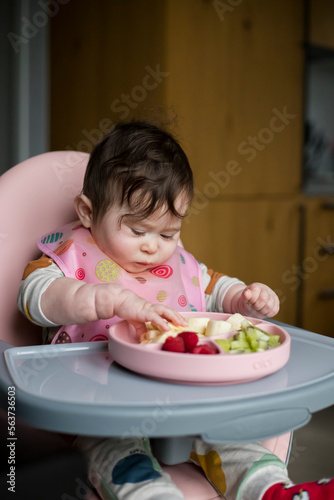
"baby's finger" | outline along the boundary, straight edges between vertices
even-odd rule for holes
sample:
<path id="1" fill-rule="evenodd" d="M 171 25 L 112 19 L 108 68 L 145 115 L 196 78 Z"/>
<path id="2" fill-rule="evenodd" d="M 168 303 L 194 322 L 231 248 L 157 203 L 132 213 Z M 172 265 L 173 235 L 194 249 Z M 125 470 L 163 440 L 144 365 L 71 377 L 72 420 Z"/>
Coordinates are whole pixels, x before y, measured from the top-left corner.
<path id="1" fill-rule="evenodd" d="M 267 312 L 267 308 L 268 304 L 270 301 L 270 295 L 267 290 L 266 290 L 261 289 L 259 294 L 257 290 L 252 296 L 251 299 L 246 302 L 246 307 L 250 308 L 251 312 L 255 312 L 259 313 L 259 316 L 264 316 Z M 271 306 L 269 303 L 269 306 L 268 311 Z M 257 313 L 255 316 L 258 317 Z"/>
<path id="2" fill-rule="evenodd" d="M 276 294 L 270 296 L 269 300 L 268 300 L 260 311 L 267 317 L 272 317 L 276 315 L 279 311 L 280 306 L 278 296 L 277 298 Z"/>
<path id="3" fill-rule="evenodd" d="M 243 292 L 243 299 L 253 305 L 256 303 L 259 298 L 261 294 L 261 288 L 258 286 L 254 284 L 247 286 Z"/>
<path id="4" fill-rule="evenodd" d="M 144 321 L 138 321 L 128 320 L 129 323 L 135 328 L 137 335 L 138 336 L 139 336 L 147 331 L 146 321 L 147 322 L 151 322 L 155 324 L 158 328 L 162 330 L 167 331 L 170 329 L 168 322 L 159 315 L 155 313 L 152 313 L 146 317 Z"/>
<path id="5" fill-rule="evenodd" d="M 163 317 L 177 326 L 179 325 L 183 326 L 187 326 L 188 323 L 187 322 L 185 318 L 179 313 L 171 309 L 168 309 L 163 315 Z"/>
<path id="6" fill-rule="evenodd" d="M 160 306 L 156 306 L 154 313 L 156 319 L 152 320 L 152 321 L 164 330 L 166 331 L 170 330 L 169 323 L 173 323 L 175 325 L 187 326 L 187 321 L 177 312 L 171 309 L 164 307 Z"/>
<path id="7" fill-rule="evenodd" d="M 146 323 L 136 322 L 129 321 L 129 323 L 133 326 L 135 327 L 136 333 L 138 337 L 139 338 L 141 334 L 145 333 L 147 330 L 147 328 L 145 324 Z"/>
<path id="8" fill-rule="evenodd" d="M 276 315 L 278 313 L 279 309 L 279 300 L 276 294 L 272 293 L 273 294 L 268 294 L 268 298 L 267 299 L 265 295 L 260 296 L 259 300 L 252 306 L 260 314 L 264 317 L 272 317 Z"/>

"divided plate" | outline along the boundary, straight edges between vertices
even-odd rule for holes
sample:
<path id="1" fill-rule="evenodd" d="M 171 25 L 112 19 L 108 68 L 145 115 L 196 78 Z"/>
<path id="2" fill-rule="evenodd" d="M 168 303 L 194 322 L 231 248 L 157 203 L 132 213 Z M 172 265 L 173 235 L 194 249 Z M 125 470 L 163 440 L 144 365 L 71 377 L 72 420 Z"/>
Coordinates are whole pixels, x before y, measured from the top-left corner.
<path id="1" fill-rule="evenodd" d="M 272 349 L 262 352 L 254 353 L 232 354 L 224 352 L 214 339 L 227 338 L 235 334 L 236 331 L 213 337 L 205 337 L 200 339 L 199 343 L 213 343 L 218 353 L 209 355 L 201 354 L 179 353 L 167 352 L 162 350 L 162 343 L 140 344 L 135 329 L 126 321 L 122 321 L 113 325 L 109 332 L 109 350 L 114 361 L 127 368 L 137 373 L 151 377 L 177 383 L 202 385 L 229 384 L 247 382 L 261 378 L 275 372 L 284 366 L 289 359 L 291 339 L 286 330 L 275 324 L 263 320 L 247 317 L 249 321 L 269 334 L 279 335 L 281 345 Z M 227 320 L 232 315 L 228 314 L 199 312 L 183 313 L 184 318 L 195 317 L 207 317 L 213 320 Z"/>

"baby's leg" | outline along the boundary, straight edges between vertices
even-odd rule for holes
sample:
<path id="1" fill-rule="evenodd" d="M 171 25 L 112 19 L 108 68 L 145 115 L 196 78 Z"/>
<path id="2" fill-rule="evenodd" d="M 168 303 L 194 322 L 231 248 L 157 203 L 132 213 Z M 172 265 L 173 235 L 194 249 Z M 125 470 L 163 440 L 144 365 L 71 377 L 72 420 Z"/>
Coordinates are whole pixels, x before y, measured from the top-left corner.
<path id="1" fill-rule="evenodd" d="M 191 454 L 191 460 L 201 466 L 208 478 L 220 492 L 226 496 L 227 500 L 334 500 L 334 480 L 328 479 L 296 485 L 289 480 L 285 464 L 260 443 L 232 445 L 210 445 L 197 438 L 193 443 L 193 450 Z"/>
<path id="2" fill-rule="evenodd" d="M 74 444 L 82 450 L 88 460 L 88 478 L 103 500 L 184 500 L 183 494 L 175 485 L 168 474 L 162 471 L 156 459 L 152 456 L 148 439 L 132 438 L 107 438 L 79 437 Z"/>
<path id="3" fill-rule="evenodd" d="M 200 439 L 195 439 L 193 443 L 193 448 L 190 459 L 202 468 L 210 482 L 214 485 L 219 492 L 226 496 L 227 500 L 258 500 L 262 498 L 263 494 L 271 485 L 282 482 L 287 482 L 288 478 L 285 464 L 260 443 L 240 444 L 208 444 Z"/>

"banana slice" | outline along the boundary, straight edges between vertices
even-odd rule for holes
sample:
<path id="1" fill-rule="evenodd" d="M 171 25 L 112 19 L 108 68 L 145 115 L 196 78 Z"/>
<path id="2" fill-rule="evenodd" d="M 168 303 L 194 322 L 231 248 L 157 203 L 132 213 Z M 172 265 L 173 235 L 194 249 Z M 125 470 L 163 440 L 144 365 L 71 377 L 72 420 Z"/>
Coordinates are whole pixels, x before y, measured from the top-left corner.
<path id="1" fill-rule="evenodd" d="M 244 318 L 240 313 L 235 313 L 226 320 L 231 326 L 231 331 L 235 331 L 241 329 L 242 323 L 246 321 L 250 326 L 252 324 Z"/>
<path id="2" fill-rule="evenodd" d="M 158 330 L 156 330 L 150 329 L 140 335 L 140 343 L 147 344 L 156 342 L 156 340 L 161 334 L 162 333 Z"/>
<path id="3" fill-rule="evenodd" d="M 168 321 L 169 330 L 167 331 L 172 333 L 176 332 L 179 333 L 188 329 L 188 327 L 183 327 L 179 325 L 174 325 L 173 323 L 169 323 Z M 147 329 L 147 331 L 158 331 L 161 333 L 165 333 L 167 332 L 157 325 L 151 322 L 146 322 L 145 325 Z"/>
<path id="4" fill-rule="evenodd" d="M 152 322 L 146 322 L 145 325 L 147 329 L 147 331 L 151 331 L 151 330 L 155 331 L 159 331 L 161 332 L 163 331 L 159 326 Z"/>
<path id="5" fill-rule="evenodd" d="M 146 325 L 147 331 L 140 335 L 140 343 L 144 344 L 153 343 L 161 343 L 165 341 L 168 336 L 177 336 L 179 333 L 188 329 L 188 327 L 177 326 L 171 323 L 168 323 L 170 329 L 167 331 L 163 330 L 159 327 L 153 323 L 147 321 Z"/>
<path id="6" fill-rule="evenodd" d="M 171 336 L 174 337 L 175 337 L 181 332 L 174 332 L 168 331 L 170 332 L 166 332 L 160 335 L 158 339 L 155 341 L 158 343 L 164 343 L 167 338 Z"/>
<path id="7" fill-rule="evenodd" d="M 188 325 L 188 327 L 183 329 L 183 330 L 187 330 L 192 331 L 199 334 L 205 335 L 207 325 L 209 321 L 209 318 L 189 318 L 187 319 Z"/>
<path id="8" fill-rule="evenodd" d="M 223 334 L 232 331 L 231 325 L 229 322 L 221 320 L 210 320 L 207 325 L 206 332 L 206 336 L 214 336 Z"/>

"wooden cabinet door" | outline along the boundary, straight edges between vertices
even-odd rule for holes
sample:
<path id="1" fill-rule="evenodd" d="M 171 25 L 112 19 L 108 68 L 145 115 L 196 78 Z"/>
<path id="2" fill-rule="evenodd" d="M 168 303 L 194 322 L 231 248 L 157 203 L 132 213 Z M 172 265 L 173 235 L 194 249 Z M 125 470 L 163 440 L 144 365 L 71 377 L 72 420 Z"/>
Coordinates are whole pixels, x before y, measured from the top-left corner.
<path id="1" fill-rule="evenodd" d="M 174 106 L 180 118 L 181 137 L 194 169 L 200 189 L 211 180 L 209 174 L 223 175 L 228 170 L 230 161 L 238 163 L 240 175 L 230 177 L 229 182 L 222 188 L 222 192 L 232 194 L 267 193 L 297 193 L 300 187 L 301 161 L 303 126 L 302 112 L 303 100 L 303 1 L 277 0 L 267 1 L 251 0 L 243 2 L 219 15 L 218 2 L 186 0 L 179 2 L 169 0 L 166 15 L 166 66 L 169 76 L 166 80 L 166 103 Z M 219 2 L 226 7 L 229 2 Z"/>
<path id="2" fill-rule="evenodd" d="M 50 84 L 51 149 L 71 149 L 90 152 L 115 122 L 127 120 L 136 115 L 156 118 L 159 106 L 165 105 L 164 95 L 167 70 L 165 65 L 164 26 L 165 20 L 164 15 L 165 1 L 141 0 L 122 2 L 115 0 L 102 0 L 95 2 L 88 0 L 73 0 L 59 9 L 58 15 L 51 19 L 50 64 L 51 69 Z"/>
<path id="3" fill-rule="evenodd" d="M 178 134 L 194 169 L 199 188 L 204 188 L 214 175 L 224 179 L 219 188 L 223 194 L 280 193 L 297 193 L 301 183 L 303 76 L 303 0 L 250 0 L 236 3 L 225 12 L 218 6 L 229 2 L 194 0 L 167 0 L 105 1 L 73 0 L 61 8 L 51 23 L 51 149 L 75 149 L 89 151 L 114 122 L 136 115 L 156 117 L 156 108 L 161 106 L 176 113 Z"/>
<path id="4" fill-rule="evenodd" d="M 299 210 L 297 204 L 293 201 L 287 200 L 281 201 L 259 200 L 250 197 L 249 200 L 223 201 L 216 199 L 205 202 L 194 211 L 190 210 L 189 216 L 184 220 L 182 232 L 182 240 L 185 248 L 194 254 L 197 259 L 216 271 L 237 277 L 248 284 L 257 281 L 265 283 L 277 292 L 281 301 L 281 309 L 277 319 L 292 324 L 296 324 L 296 311 L 298 299 L 298 289 L 294 275 L 298 259 Z"/>
<path id="5" fill-rule="evenodd" d="M 300 281 L 304 287 L 303 294 L 303 322 L 302 326 L 307 329 L 329 336 L 334 337 L 334 199 L 326 199 L 324 198 L 305 201 L 306 219 L 305 251 L 299 270 Z"/>

